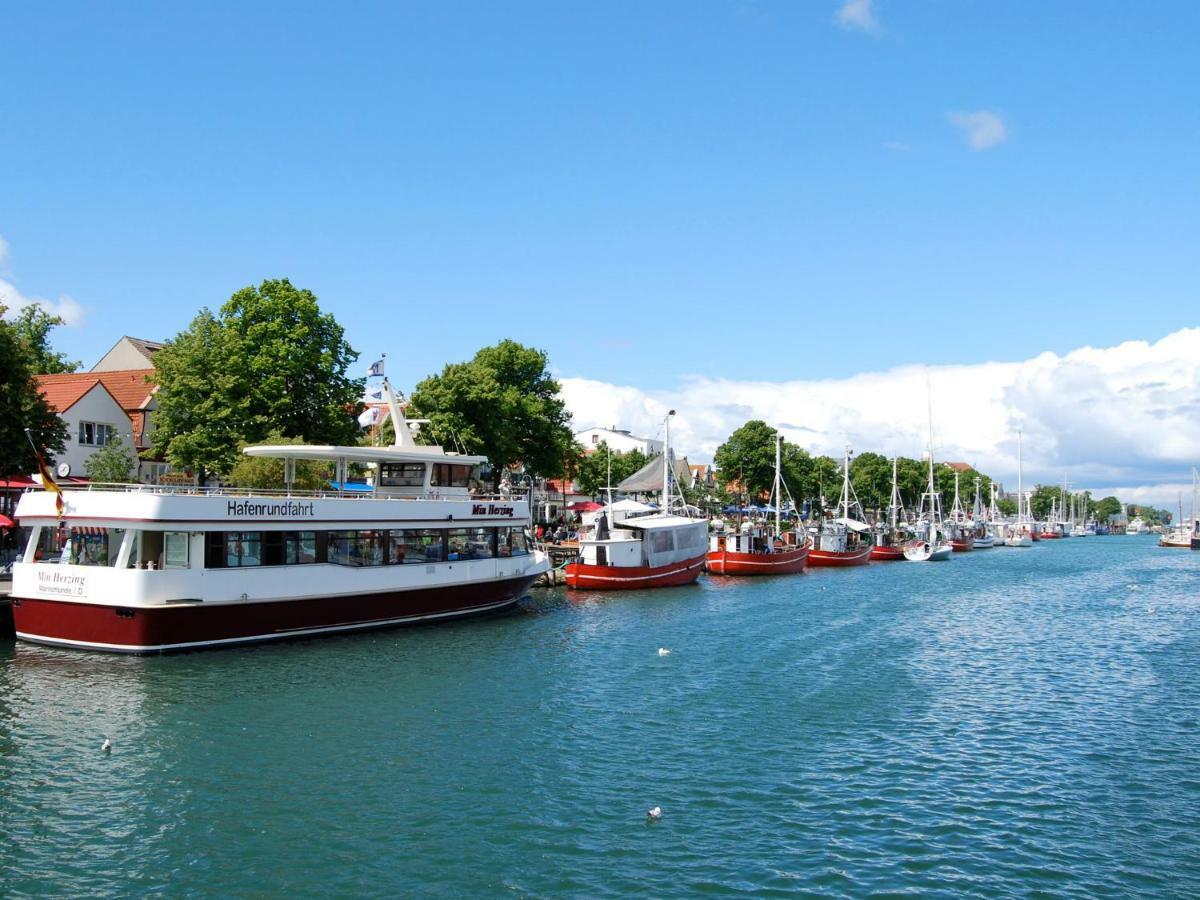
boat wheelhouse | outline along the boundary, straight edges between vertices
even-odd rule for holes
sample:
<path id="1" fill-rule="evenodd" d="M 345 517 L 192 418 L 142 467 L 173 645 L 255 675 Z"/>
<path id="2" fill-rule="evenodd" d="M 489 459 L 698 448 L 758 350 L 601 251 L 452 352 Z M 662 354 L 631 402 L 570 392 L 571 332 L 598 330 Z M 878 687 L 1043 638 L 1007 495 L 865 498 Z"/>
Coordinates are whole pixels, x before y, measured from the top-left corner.
<path id="1" fill-rule="evenodd" d="M 14 567 L 13 614 L 18 639 L 99 650 L 147 653 L 200 648 L 447 619 L 502 609 L 513 605 L 549 564 L 528 542 L 529 509 L 526 500 L 471 494 L 472 475 L 486 459 L 445 452 L 441 447 L 417 445 L 385 381 L 385 390 L 396 426 L 397 442 L 389 447 L 287 445 L 247 447 L 247 455 L 282 459 L 287 483 L 293 484 L 297 462 L 321 460 L 336 465 L 338 490 L 273 492 L 130 485 L 95 486 L 63 490 L 64 510 L 60 518 L 51 493 L 39 490 L 23 495 L 16 511 L 22 525 L 32 529 L 23 560 Z M 355 465 L 368 472 L 369 491 L 346 491 L 346 472 Z"/>

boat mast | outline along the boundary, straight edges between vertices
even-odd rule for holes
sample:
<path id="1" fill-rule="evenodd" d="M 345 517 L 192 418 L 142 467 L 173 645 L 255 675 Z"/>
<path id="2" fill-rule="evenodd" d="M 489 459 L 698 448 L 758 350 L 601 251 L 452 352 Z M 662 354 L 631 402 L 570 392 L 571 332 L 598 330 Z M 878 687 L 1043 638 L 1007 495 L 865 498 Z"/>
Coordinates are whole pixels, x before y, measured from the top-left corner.
<path id="1" fill-rule="evenodd" d="M 843 518 L 850 520 L 850 509 L 849 505 L 850 489 L 849 463 L 850 449 L 849 445 L 845 445 L 844 452 L 844 464 L 843 468 L 844 472 L 841 505 Z"/>
<path id="2" fill-rule="evenodd" d="M 781 534 L 781 518 L 780 514 L 781 500 L 781 444 L 783 439 L 781 433 L 777 432 L 775 446 L 775 474 L 773 490 L 775 502 L 775 534 L 778 538 Z"/>
<path id="3" fill-rule="evenodd" d="M 670 418 L 675 415 L 675 410 L 671 409 L 664 420 L 665 434 L 663 457 L 664 461 L 663 468 L 662 512 L 665 516 L 669 512 L 671 500 L 670 485 L 670 449 L 669 426 Z"/>
<path id="4" fill-rule="evenodd" d="M 898 517 L 901 504 L 899 495 L 897 471 L 898 457 L 893 457 L 893 474 L 892 493 L 889 511 L 890 529 L 895 532 L 898 525 Z"/>

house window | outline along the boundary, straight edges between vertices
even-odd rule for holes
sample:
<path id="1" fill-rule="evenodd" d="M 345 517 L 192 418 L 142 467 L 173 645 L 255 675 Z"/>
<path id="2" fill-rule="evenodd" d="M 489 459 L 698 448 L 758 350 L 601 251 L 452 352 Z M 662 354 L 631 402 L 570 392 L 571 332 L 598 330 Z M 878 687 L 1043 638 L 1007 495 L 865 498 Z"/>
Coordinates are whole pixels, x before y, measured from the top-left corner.
<path id="1" fill-rule="evenodd" d="M 116 430 L 114 426 L 109 424 L 82 421 L 79 424 L 78 439 L 79 445 L 92 446 L 103 446 L 116 440 Z"/>
<path id="2" fill-rule="evenodd" d="M 596 432 L 591 435 L 592 444 L 595 445 L 599 443 L 599 436 Z"/>

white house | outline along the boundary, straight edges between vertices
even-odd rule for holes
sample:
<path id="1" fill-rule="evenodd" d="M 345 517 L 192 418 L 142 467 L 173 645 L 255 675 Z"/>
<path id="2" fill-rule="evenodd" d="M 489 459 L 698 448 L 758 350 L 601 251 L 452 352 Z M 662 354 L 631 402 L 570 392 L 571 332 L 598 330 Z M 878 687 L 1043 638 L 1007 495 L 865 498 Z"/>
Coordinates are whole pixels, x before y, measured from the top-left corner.
<path id="1" fill-rule="evenodd" d="M 119 439 L 137 454 L 149 449 L 154 426 L 153 415 L 157 405 L 154 396 L 153 369 L 130 370 L 44 375 L 37 376 L 39 386 L 49 406 L 56 411 L 67 427 L 68 435 L 64 453 L 57 455 L 56 460 L 59 465 L 66 463 L 70 476 L 85 476 L 87 459 L 100 448 Z M 139 459 L 137 471 L 130 474 L 143 483 L 157 483 L 167 467 L 165 463 Z"/>
<path id="2" fill-rule="evenodd" d="M 634 436 L 628 430 L 597 427 L 575 433 L 575 440 L 584 446 L 585 451 L 592 451 L 605 442 L 613 452 L 625 453 L 637 449 L 648 457 L 661 453 L 664 446 L 662 441 Z"/>

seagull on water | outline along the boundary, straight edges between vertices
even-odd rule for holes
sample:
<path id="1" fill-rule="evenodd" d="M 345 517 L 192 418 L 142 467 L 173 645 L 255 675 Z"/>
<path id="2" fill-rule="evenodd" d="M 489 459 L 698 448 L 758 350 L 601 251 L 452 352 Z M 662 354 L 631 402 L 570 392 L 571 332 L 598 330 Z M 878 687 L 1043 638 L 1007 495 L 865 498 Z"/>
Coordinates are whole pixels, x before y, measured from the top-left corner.
<path id="1" fill-rule="evenodd" d="M 668 648 L 660 647 L 657 652 L 660 657 L 664 657 L 671 654 L 671 652 Z"/>
<path id="2" fill-rule="evenodd" d="M 660 820 L 662 816 L 662 809 L 658 806 L 650 808 L 647 812 L 647 818 L 652 821 Z"/>
<path id="3" fill-rule="evenodd" d="M 111 741 L 106 737 L 103 743 L 101 748 L 102 752 L 106 753 L 110 753 L 112 748 Z"/>

